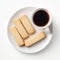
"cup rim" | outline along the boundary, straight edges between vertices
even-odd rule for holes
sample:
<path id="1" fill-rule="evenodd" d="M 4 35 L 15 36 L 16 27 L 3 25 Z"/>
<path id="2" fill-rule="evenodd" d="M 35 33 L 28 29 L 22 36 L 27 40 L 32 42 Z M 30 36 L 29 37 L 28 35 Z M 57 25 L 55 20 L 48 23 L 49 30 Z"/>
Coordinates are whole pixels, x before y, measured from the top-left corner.
<path id="1" fill-rule="evenodd" d="M 35 10 L 32 15 L 32 21 L 33 19 L 33 17 L 36 12 L 40 10 L 43 10 L 48 13 L 49 17 L 49 19 L 48 23 L 44 26 L 39 26 L 35 24 L 34 25 L 42 29 L 49 27 L 52 21 L 52 16 L 50 12 L 51 11 L 46 10 L 48 9 L 43 8 L 39 8 Z M 33 23 L 34 23 L 35 22 L 33 22 Z"/>

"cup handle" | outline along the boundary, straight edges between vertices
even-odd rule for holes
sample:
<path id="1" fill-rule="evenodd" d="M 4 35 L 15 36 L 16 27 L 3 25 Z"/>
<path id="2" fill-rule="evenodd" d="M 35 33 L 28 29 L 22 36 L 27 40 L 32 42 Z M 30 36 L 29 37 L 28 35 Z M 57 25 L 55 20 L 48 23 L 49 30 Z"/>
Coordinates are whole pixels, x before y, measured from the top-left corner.
<path id="1" fill-rule="evenodd" d="M 42 30 L 42 32 L 43 30 L 46 34 L 51 33 L 49 27 Z"/>

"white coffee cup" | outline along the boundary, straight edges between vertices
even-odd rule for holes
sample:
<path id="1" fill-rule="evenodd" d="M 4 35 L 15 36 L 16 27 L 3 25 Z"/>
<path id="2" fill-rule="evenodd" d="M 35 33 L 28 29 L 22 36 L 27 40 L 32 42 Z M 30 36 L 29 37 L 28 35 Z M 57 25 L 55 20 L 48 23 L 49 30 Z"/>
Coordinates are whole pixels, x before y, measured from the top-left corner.
<path id="1" fill-rule="evenodd" d="M 44 29 L 50 26 L 50 25 L 52 21 L 52 16 L 50 12 L 46 9 L 42 8 L 38 8 L 40 9 L 36 9 L 33 13 L 32 19 L 33 18 L 34 14 L 38 11 L 42 10 L 46 12 L 49 16 L 49 20 L 47 24 L 44 26 L 39 26 L 35 24 L 36 26 L 42 29 Z M 43 23 L 44 23 L 44 22 L 43 21 Z"/>

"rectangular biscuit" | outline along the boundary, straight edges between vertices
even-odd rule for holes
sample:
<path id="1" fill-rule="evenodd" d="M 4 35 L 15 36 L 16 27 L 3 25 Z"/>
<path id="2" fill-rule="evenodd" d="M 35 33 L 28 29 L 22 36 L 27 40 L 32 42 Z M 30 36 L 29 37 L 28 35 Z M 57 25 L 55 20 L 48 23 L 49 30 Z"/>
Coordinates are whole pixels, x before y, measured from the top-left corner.
<path id="1" fill-rule="evenodd" d="M 24 44 L 23 40 L 19 34 L 15 27 L 10 27 L 9 30 L 12 35 L 14 38 L 16 42 L 19 46 L 23 46 Z"/>
<path id="2" fill-rule="evenodd" d="M 25 39 L 28 37 L 28 34 L 21 23 L 19 19 L 14 20 L 13 22 L 15 25 L 18 31 L 24 40 Z"/>
<path id="3" fill-rule="evenodd" d="M 24 41 L 25 42 L 25 46 L 28 47 L 36 43 L 46 37 L 45 33 L 43 32 L 38 32 L 36 33 L 32 36 Z"/>
<path id="4" fill-rule="evenodd" d="M 25 28 L 29 34 L 33 34 L 35 31 L 33 27 L 28 18 L 26 15 L 22 15 L 20 18 L 21 21 Z"/>

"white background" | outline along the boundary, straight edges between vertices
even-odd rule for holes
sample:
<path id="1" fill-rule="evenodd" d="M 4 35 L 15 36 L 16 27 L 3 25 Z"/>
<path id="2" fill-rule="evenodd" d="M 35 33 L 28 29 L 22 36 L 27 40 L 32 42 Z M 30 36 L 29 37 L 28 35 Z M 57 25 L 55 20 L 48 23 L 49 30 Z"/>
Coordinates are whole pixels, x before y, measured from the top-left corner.
<path id="1" fill-rule="evenodd" d="M 0 0 L 0 60 L 60 60 L 60 0 Z M 54 27 L 53 25 L 54 29 L 54 35 L 52 40 L 48 46 L 42 51 L 36 54 L 30 54 L 30 55 L 28 54 L 24 54 L 20 52 L 17 51 L 10 42 L 7 35 L 7 27 L 10 17 L 18 10 L 22 8 L 24 8 L 25 7 L 40 7 L 41 9 L 41 7 L 49 9 L 51 12 L 53 17 L 53 21 Z"/>

